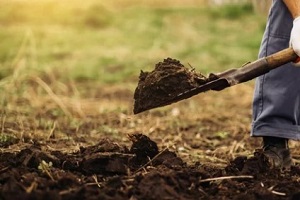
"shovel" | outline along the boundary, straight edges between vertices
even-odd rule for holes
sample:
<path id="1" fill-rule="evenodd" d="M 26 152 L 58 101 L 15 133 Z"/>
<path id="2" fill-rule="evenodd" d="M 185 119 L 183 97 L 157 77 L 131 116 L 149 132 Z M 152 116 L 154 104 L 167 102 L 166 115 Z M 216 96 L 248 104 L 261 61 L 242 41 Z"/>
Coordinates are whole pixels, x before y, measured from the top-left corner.
<path id="1" fill-rule="evenodd" d="M 193 88 L 189 90 L 179 94 L 172 98 L 165 101 L 160 102 L 147 108 L 147 107 L 140 111 L 135 113 L 135 114 L 158 107 L 162 107 L 182 100 L 187 99 L 200 93 L 205 92 L 211 90 L 220 91 L 228 87 L 236 85 L 240 83 L 246 82 L 264 74 L 285 64 L 296 60 L 298 57 L 296 53 L 294 52 L 292 48 L 287 48 L 271 55 L 264 57 L 252 62 L 250 62 L 239 68 L 234 69 L 230 69 L 226 71 L 217 74 L 213 74 L 213 78 L 208 82 L 198 87 Z"/>

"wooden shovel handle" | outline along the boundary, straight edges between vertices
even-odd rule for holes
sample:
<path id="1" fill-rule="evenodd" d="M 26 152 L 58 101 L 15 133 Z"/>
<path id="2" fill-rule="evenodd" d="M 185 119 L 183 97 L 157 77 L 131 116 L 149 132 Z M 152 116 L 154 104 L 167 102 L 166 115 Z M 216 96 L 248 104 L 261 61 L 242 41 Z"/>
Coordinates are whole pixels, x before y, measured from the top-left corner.
<path id="1" fill-rule="evenodd" d="M 299 58 L 292 48 L 288 48 L 273 54 L 266 57 L 261 58 L 253 62 L 251 62 L 238 69 L 230 69 L 224 72 L 217 74 L 220 78 L 226 79 L 227 83 L 228 81 L 229 86 L 231 86 L 244 82 L 248 81 L 267 73 L 270 71 L 283 65 L 290 62 L 296 61 L 297 58 Z"/>
<path id="2" fill-rule="evenodd" d="M 266 57 L 266 59 L 268 63 L 268 67 L 271 69 L 273 69 L 285 64 L 291 62 L 295 61 L 298 57 L 299 58 L 298 56 L 291 47 L 290 47 L 273 54 Z"/>

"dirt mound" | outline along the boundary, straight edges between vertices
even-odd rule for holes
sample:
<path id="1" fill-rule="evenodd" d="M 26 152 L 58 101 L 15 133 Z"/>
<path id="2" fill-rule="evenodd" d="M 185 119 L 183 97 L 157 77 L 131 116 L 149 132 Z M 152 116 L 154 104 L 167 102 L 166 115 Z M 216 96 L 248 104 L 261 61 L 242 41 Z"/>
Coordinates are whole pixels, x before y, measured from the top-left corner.
<path id="1" fill-rule="evenodd" d="M 58 151 L 49 151 L 42 145 L 35 144 L 18 152 L 0 152 L 0 199 L 130 199 L 298 199 L 300 183 L 299 184 L 300 166 L 294 166 L 289 172 L 283 172 L 276 170 L 270 170 L 267 165 L 261 165 L 261 156 L 256 154 L 253 158 L 238 157 L 225 168 L 217 168 L 199 163 L 189 166 L 173 152 L 166 149 L 159 151 L 157 144 L 148 137 L 142 134 L 129 135 L 133 143 L 131 147 L 121 146 L 109 140 L 102 140 L 96 145 L 82 148 L 77 152 L 69 154 Z"/>
<path id="2" fill-rule="evenodd" d="M 188 68 L 181 64 L 180 61 L 171 58 L 167 58 L 162 62 L 156 63 L 155 69 L 151 72 L 145 72 L 141 71 L 137 88 L 136 89 L 134 95 L 135 102 L 134 103 L 134 114 L 153 108 L 161 106 L 161 104 L 172 99 L 179 94 L 191 89 L 199 86 L 207 82 L 208 80 L 205 76 L 200 73 L 196 73 L 192 68 Z"/>

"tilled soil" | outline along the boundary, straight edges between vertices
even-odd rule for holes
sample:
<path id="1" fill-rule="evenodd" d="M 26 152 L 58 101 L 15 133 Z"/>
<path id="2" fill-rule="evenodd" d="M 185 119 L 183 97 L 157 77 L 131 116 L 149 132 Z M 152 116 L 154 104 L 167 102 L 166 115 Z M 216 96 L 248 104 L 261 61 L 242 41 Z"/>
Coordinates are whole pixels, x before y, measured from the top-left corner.
<path id="1" fill-rule="evenodd" d="M 13 152 L 8 149 L 3 149 L 0 155 L 0 199 L 245 199 L 300 199 L 300 194 L 300 167 L 296 165 L 292 167 L 290 171 L 271 170 L 268 165 L 262 158 L 261 154 L 257 153 L 249 158 L 241 156 L 234 159 L 224 168 L 209 166 L 199 162 L 189 165 L 167 148 L 159 150 L 157 144 L 148 137 L 142 134 L 133 134 L 128 136 L 132 142 L 131 148 L 106 139 L 99 141 L 96 145 L 80 148 L 80 150 L 73 153 L 65 153 L 47 148 L 45 144 L 34 143 L 17 152 Z"/>
<path id="2" fill-rule="evenodd" d="M 60 108 L 52 98 L 42 95 L 37 85 L 32 85 L 32 90 L 22 98 L 12 99 L 4 110 L 1 110 L 0 159 L 0 199 L 157 199 L 299 199 L 300 173 L 299 145 L 291 142 L 290 146 L 296 163 L 289 171 L 271 170 L 260 151 L 253 154 L 253 150 L 259 146 L 259 138 L 250 138 L 249 133 L 252 85 L 244 85 L 229 88 L 223 92 L 210 92 L 162 109 L 153 110 L 137 115 L 132 115 L 132 92 L 126 87 L 107 87 L 82 84 L 82 95 L 93 99 L 76 99 L 72 97 L 59 99 L 66 106 L 65 110 Z M 53 89 L 56 82 L 48 83 Z"/>

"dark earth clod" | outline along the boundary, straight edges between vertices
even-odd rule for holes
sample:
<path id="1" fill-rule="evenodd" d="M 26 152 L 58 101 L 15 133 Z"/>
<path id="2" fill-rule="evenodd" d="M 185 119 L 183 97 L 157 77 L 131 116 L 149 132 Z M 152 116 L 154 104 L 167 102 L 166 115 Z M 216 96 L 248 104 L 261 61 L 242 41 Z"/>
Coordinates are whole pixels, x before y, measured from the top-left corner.
<path id="1" fill-rule="evenodd" d="M 176 96 L 182 93 L 197 87 L 206 83 L 210 80 L 200 73 L 196 73 L 191 67 L 187 68 L 177 60 L 171 58 L 167 58 L 160 62 L 155 65 L 155 69 L 150 72 L 145 72 L 141 71 L 139 78 L 139 82 L 134 94 L 134 112 L 135 114 L 154 108 L 159 107 L 165 102 L 171 100 Z"/>

